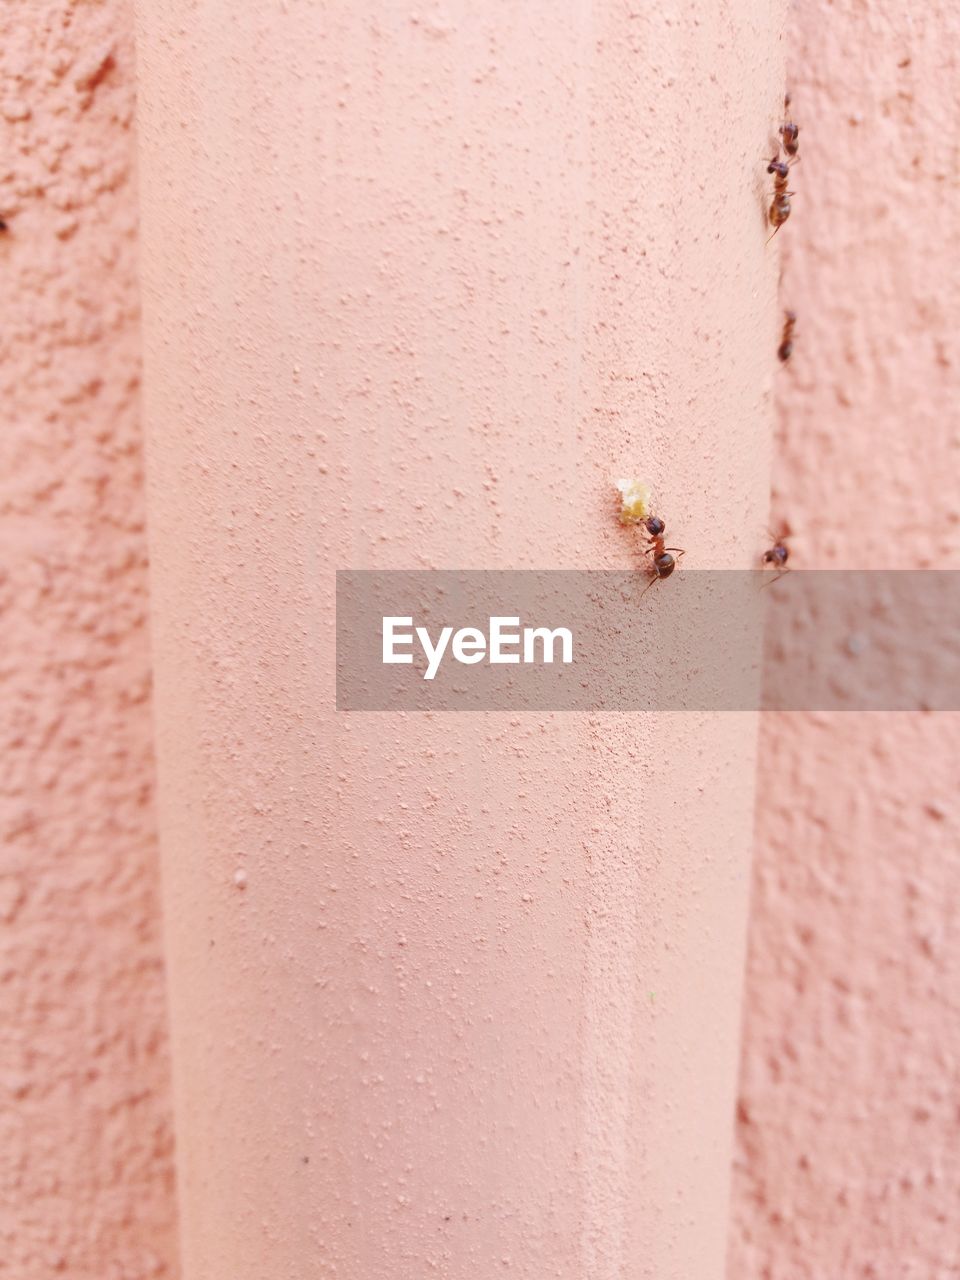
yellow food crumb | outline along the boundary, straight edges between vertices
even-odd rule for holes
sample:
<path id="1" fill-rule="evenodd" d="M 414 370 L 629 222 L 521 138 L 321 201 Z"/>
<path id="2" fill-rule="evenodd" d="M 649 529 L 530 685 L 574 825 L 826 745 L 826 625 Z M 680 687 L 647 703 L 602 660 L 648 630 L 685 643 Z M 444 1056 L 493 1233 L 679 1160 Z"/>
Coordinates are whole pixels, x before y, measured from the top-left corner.
<path id="1" fill-rule="evenodd" d="M 619 518 L 621 523 L 625 525 L 635 524 L 645 519 L 650 513 L 650 489 L 644 482 L 633 479 L 621 479 L 616 482 L 616 486 L 621 495 L 621 508 Z"/>

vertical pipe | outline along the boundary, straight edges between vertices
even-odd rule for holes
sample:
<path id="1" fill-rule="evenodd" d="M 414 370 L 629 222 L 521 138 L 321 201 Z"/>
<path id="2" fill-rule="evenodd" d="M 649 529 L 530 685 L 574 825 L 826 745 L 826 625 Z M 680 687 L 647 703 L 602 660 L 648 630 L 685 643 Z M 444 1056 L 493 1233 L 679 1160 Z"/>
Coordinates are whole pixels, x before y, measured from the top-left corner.
<path id="1" fill-rule="evenodd" d="M 571 4 L 493 0 L 477 5 L 296 1 L 272 7 L 213 0 L 139 0 L 144 290 L 158 740 L 185 1277 L 344 1276 L 718 1277 L 722 1275 L 756 730 L 752 715 L 338 715 L 334 710 L 334 571 L 339 567 L 621 567 L 634 562 L 613 518 L 611 480 L 624 472 L 645 475 L 694 567 L 747 565 L 766 521 L 776 244 L 766 249 L 764 164 L 782 91 L 778 9 L 749 0 Z"/>

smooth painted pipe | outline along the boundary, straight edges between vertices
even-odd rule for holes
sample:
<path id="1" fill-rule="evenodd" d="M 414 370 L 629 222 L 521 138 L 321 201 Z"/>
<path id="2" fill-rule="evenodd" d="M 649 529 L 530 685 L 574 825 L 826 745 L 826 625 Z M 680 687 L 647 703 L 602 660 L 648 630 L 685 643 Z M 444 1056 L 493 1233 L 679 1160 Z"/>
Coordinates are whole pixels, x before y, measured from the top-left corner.
<path id="1" fill-rule="evenodd" d="M 766 246 L 766 166 L 782 94 L 779 7 L 748 0 L 566 4 L 489 0 L 481 5 L 225 0 L 138 0 L 144 291 L 157 728 L 185 1280 L 558 1277 L 717 1280 L 722 1275 L 753 791 L 755 722 L 751 715 L 338 714 L 334 711 L 334 570 L 349 567 L 621 567 L 636 563 L 634 542 L 617 527 L 612 480 L 642 474 L 692 567 L 747 566 L 765 534 L 775 336 L 776 243 Z"/>

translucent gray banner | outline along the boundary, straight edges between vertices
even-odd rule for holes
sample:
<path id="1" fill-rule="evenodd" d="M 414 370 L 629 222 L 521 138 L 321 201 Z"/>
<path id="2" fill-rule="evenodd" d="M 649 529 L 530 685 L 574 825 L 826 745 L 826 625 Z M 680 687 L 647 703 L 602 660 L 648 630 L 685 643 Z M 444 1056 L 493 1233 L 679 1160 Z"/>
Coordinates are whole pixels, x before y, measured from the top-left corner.
<path id="1" fill-rule="evenodd" d="M 347 711 L 418 711 L 551 710 L 628 712 L 658 710 L 960 710 L 960 573 L 953 571 L 791 571 L 776 579 L 771 571 L 681 571 L 649 588 L 649 575 L 624 571 L 345 571 L 337 573 L 337 709 Z"/>

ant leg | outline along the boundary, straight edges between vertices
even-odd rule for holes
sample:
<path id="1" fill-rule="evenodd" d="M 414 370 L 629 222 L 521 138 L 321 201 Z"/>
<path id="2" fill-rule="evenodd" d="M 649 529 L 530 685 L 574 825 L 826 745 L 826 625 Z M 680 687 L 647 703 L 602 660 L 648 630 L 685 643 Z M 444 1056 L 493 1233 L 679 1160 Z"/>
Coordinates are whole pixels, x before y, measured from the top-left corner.
<path id="1" fill-rule="evenodd" d="M 655 573 L 655 574 L 641 593 L 640 600 L 641 600 L 648 590 L 656 583 L 660 581 L 660 575 Z"/>
<path id="2" fill-rule="evenodd" d="M 773 577 L 769 579 L 761 586 L 761 590 L 771 586 L 788 572 L 788 569 L 782 569 L 776 573 Z"/>
<path id="3" fill-rule="evenodd" d="M 667 551 L 675 551 L 681 556 L 685 553 L 685 549 L 682 549 L 674 547 L 665 547 L 664 549 Z"/>

